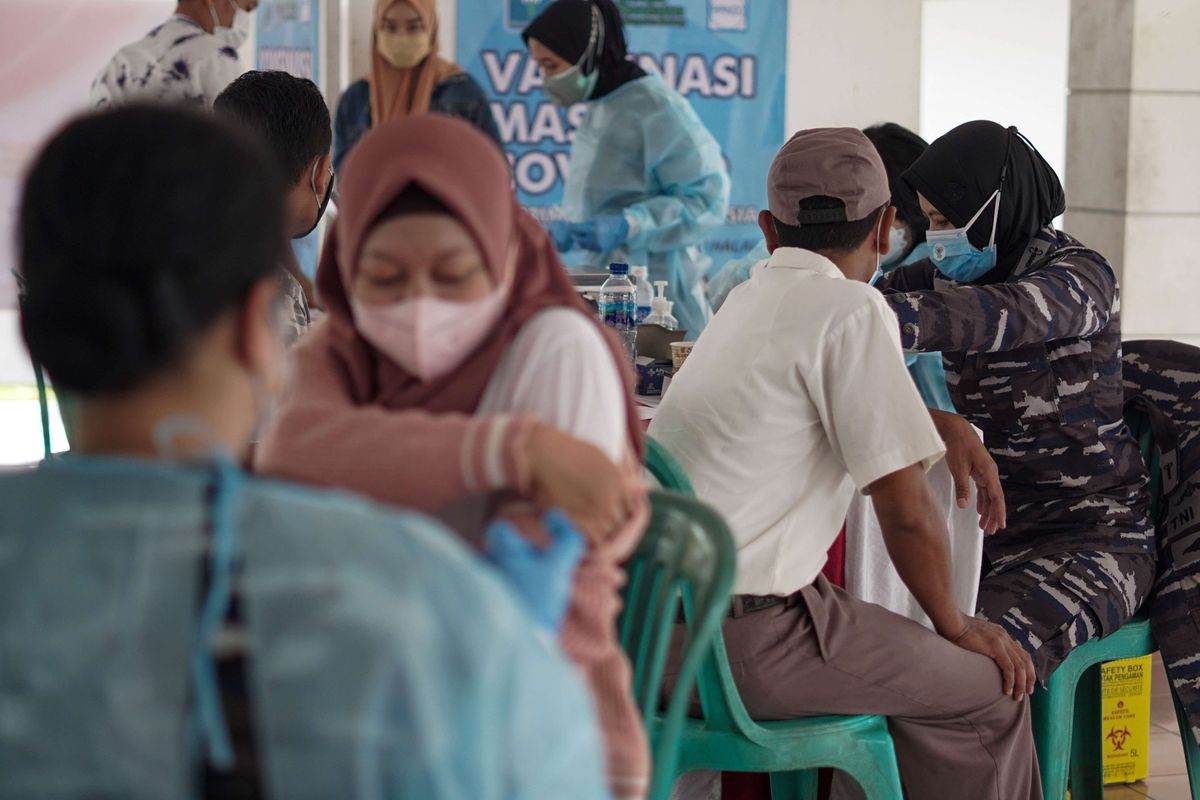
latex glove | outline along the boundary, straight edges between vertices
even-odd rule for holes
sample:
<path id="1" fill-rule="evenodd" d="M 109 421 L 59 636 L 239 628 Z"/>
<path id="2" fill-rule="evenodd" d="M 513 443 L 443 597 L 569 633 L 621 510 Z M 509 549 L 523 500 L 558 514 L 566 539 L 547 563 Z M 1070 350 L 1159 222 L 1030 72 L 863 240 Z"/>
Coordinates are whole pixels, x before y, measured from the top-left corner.
<path id="1" fill-rule="evenodd" d="M 596 252 L 609 252 L 625 242 L 628 238 L 629 232 L 629 224 L 622 215 L 607 215 L 598 217 L 590 221 L 571 225 L 570 230 L 576 243 L 583 249 Z"/>
<path id="2" fill-rule="evenodd" d="M 512 523 L 498 520 L 485 530 L 485 559 L 500 571 L 524 603 L 528 611 L 537 623 L 557 634 L 570 602 L 575 570 L 585 551 L 584 539 L 564 513 L 553 509 L 544 515 L 542 521 L 550 537 L 550 545 L 545 549 L 538 548 L 523 537 Z"/>
<path id="3" fill-rule="evenodd" d="M 552 220 L 545 226 L 552 239 L 557 250 L 561 253 L 567 253 L 575 247 L 575 240 L 571 232 L 571 224 L 564 220 Z"/>

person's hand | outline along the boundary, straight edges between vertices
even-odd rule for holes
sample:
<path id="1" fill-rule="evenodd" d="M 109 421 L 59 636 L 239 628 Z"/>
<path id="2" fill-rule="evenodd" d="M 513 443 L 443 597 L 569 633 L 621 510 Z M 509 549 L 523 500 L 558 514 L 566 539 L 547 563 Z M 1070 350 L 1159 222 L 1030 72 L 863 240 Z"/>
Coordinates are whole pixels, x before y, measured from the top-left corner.
<path id="1" fill-rule="evenodd" d="M 570 229 L 575 241 L 582 249 L 603 253 L 611 251 L 626 241 L 629 234 L 629 224 L 622 215 L 607 215 L 598 217 L 590 221 L 571 225 Z"/>
<path id="2" fill-rule="evenodd" d="M 929 409 L 930 416 L 946 446 L 946 461 L 953 479 L 958 508 L 965 508 L 969 505 L 971 480 L 975 483 L 977 494 L 977 510 L 980 516 L 980 526 L 986 535 L 991 535 L 1006 526 L 1006 506 L 997 466 L 983 444 L 973 426 L 960 415 Z"/>
<path id="3" fill-rule="evenodd" d="M 599 449 L 568 435 L 549 425 L 538 424 L 530 436 L 527 455 L 530 466 L 530 498 L 541 508 L 562 508 L 592 543 L 601 544 L 622 527 L 637 510 L 645 494 L 645 487 L 633 476 L 623 471 Z"/>
<path id="4" fill-rule="evenodd" d="M 963 615 L 963 629 L 955 636 L 944 636 L 953 643 L 964 649 L 984 655 L 992 659 L 1001 670 L 1003 682 L 1003 694 L 1012 696 L 1014 700 L 1020 700 L 1033 692 L 1037 680 L 1031 656 L 1014 641 L 1003 628 L 988 621 Z"/>
<path id="5" fill-rule="evenodd" d="M 491 524 L 484 533 L 484 558 L 502 573 L 537 623 L 553 633 L 558 633 L 570 602 L 575 570 L 586 549 L 586 542 L 562 511 L 552 510 L 543 515 L 542 521 L 551 542 L 545 549 L 538 548 L 526 539 L 511 522 L 501 520 Z"/>
<path id="6" fill-rule="evenodd" d="M 547 231 L 552 239 L 557 250 L 561 253 L 566 253 L 573 249 L 575 245 L 575 239 L 571 232 L 571 224 L 564 220 L 553 220 L 545 225 Z"/>

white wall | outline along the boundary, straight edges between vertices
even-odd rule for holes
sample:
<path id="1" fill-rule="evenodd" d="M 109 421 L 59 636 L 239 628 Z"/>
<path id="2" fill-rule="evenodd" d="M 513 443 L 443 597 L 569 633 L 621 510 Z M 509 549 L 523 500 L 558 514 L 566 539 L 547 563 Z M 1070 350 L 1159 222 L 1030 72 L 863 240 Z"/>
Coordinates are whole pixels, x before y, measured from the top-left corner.
<path id="1" fill-rule="evenodd" d="M 922 0 L 789 0 L 789 22 L 788 95 L 787 124 L 789 134 L 803 128 L 819 126 L 864 126 L 889 120 L 913 128 L 918 122 L 921 89 L 920 70 Z"/>
<path id="2" fill-rule="evenodd" d="M 988 118 L 1006 125 L 1017 125 L 1064 180 L 1070 8 L 1067 0 L 924 0 L 922 28 L 920 134 L 930 141 L 963 122 Z"/>

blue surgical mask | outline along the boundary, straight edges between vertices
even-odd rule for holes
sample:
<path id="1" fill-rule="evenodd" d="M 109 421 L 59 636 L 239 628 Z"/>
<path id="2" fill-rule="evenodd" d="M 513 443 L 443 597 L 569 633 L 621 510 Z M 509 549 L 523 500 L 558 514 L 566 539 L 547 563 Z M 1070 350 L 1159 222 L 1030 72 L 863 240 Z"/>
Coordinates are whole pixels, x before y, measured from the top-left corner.
<path id="1" fill-rule="evenodd" d="M 889 253 L 880 260 L 880 270 L 886 275 L 900 265 L 909 242 L 908 231 L 907 227 L 891 227 L 889 235 Z"/>
<path id="2" fill-rule="evenodd" d="M 931 259 L 931 249 L 928 242 L 921 242 L 914 246 L 910 253 L 901 260 L 900 263 L 889 268 L 882 265 L 877 271 L 875 277 L 871 280 L 871 284 L 875 286 L 881 278 L 900 267 L 907 266 L 925 260 Z"/>
<path id="3" fill-rule="evenodd" d="M 963 227 L 944 231 L 928 231 L 926 238 L 930 248 L 930 259 L 944 276 L 959 283 L 970 283 L 993 269 L 996 264 L 996 246 L 995 241 L 1001 193 L 998 188 Z M 988 247 L 981 250 L 971 244 L 968 237 L 968 231 L 994 199 L 995 203 L 992 229 Z"/>
<path id="4" fill-rule="evenodd" d="M 902 261 L 901 266 L 907 266 L 923 260 L 931 260 L 931 248 L 927 240 L 917 244 L 909 254 Z"/>
<path id="5" fill-rule="evenodd" d="M 596 4 L 591 4 L 591 26 L 588 43 L 578 62 L 570 68 L 554 76 L 545 76 L 543 80 L 543 91 L 551 101 L 560 106 L 567 107 L 591 98 L 599 79 L 598 55 L 603 51 L 605 34 L 603 18 Z"/>
<path id="6" fill-rule="evenodd" d="M 599 70 L 594 68 L 589 75 L 583 75 L 581 65 L 577 64 L 557 75 L 545 77 L 543 81 L 543 89 L 548 98 L 557 105 L 567 107 L 589 99 L 594 91 L 598 80 Z"/>

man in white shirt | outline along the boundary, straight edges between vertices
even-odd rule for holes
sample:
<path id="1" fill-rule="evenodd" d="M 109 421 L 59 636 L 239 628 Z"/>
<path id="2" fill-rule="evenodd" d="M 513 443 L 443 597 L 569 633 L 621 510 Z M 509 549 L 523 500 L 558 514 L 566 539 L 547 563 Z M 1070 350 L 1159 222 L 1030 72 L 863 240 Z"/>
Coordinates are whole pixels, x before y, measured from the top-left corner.
<path id="1" fill-rule="evenodd" d="M 135 101 L 177 103 L 211 107 L 217 96 L 235 79 L 245 71 L 238 53 L 249 37 L 251 23 L 250 14 L 258 6 L 258 0 L 179 0 L 175 14 L 140 40 L 121 48 L 92 82 L 90 104 L 96 108 Z"/>
<path id="2" fill-rule="evenodd" d="M 910 797 L 1042 798 L 1025 698 L 1035 684 L 1031 660 L 1001 628 L 958 611 L 953 592 L 945 521 L 933 500 L 924 472 L 944 455 L 946 449 L 905 368 L 893 313 L 868 282 L 889 246 L 887 234 L 895 214 L 883 165 L 871 142 L 856 128 L 802 130 L 778 153 L 769 174 L 769 208 L 759 219 L 772 258 L 731 293 L 673 381 L 649 429 L 681 462 L 701 498 L 711 503 L 728 519 L 738 544 L 736 595 L 723 631 L 735 680 L 750 714 L 761 720 L 827 714 L 877 713 L 889 717 L 903 781 Z M 892 562 L 938 632 L 846 594 L 820 576 L 826 552 L 836 537 L 856 489 L 871 496 Z M 1003 516 L 1000 498 L 983 482 L 985 528 Z"/>

